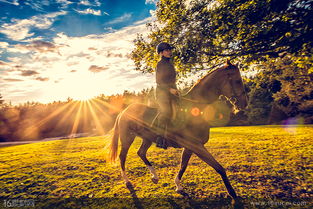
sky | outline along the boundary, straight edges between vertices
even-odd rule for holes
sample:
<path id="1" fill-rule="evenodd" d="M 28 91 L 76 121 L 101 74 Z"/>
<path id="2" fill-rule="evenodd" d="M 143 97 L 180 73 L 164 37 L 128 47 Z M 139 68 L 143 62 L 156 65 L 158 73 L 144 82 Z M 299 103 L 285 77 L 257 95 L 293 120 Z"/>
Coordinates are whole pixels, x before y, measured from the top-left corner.
<path id="1" fill-rule="evenodd" d="M 152 21 L 153 13 L 156 8 L 156 0 L 134 0 L 130 1 L 120 0 L 6 0 L 0 0 L 0 93 L 5 101 L 15 104 L 31 101 L 46 103 L 59 100 L 64 101 L 69 97 L 78 100 L 86 100 L 101 94 L 110 95 L 124 92 L 124 90 L 137 91 L 154 86 L 154 74 L 144 74 L 134 70 L 135 66 L 129 56 L 133 46 L 132 42 L 136 37 L 136 33 L 147 34 L 146 23 Z"/>

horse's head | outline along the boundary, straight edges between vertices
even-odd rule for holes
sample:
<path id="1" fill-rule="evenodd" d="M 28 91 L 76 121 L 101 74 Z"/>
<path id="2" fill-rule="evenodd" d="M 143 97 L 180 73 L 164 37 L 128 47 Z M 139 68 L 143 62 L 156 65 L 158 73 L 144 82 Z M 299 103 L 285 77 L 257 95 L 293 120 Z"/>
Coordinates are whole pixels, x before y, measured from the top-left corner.
<path id="1" fill-rule="evenodd" d="M 244 109 L 247 105 L 247 97 L 244 88 L 243 82 L 241 77 L 240 72 L 237 66 L 230 63 L 230 61 L 227 61 L 226 65 L 224 67 L 221 71 L 223 80 L 220 86 L 219 90 L 221 95 L 225 96 L 229 101 L 239 109 Z"/>

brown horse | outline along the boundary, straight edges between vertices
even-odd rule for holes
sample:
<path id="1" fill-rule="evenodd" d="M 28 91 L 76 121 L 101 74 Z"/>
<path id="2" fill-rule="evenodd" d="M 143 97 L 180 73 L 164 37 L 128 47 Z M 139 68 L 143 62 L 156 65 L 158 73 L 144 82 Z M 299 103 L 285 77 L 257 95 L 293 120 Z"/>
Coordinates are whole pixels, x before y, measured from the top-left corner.
<path id="1" fill-rule="evenodd" d="M 226 97 L 231 104 L 239 109 L 245 108 L 247 104 L 247 100 L 241 76 L 238 67 L 227 61 L 226 65 L 209 73 L 198 81 L 185 96 L 181 97 L 181 102 L 177 116 L 178 120 L 174 120 L 173 127 L 168 129 L 167 140 L 171 147 L 183 147 L 180 169 L 175 179 L 176 191 L 182 193 L 183 189 L 180 183 L 182 177 L 192 153 L 194 153 L 201 159 L 216 170 L 220 174 L 230 196 L 235 199 L 237 196 L 228 179 L 225 170 L 214 158 L 207 150 L 204 145 L 209 140 L 210 120 L 210 110 L 212 110 L 212 104 L 217 101 L 221 96 Z M 147 150 L 157 138 L 156 129 L 151 126 L 157 114 L 157 109 L 143 104 L 132 104 L 123 111 L 117 117 L 114 127 L 114 134 L 110 146 L 109 158 L 113 161 L 117 158 L 118 142 L 120 137 L 121 145 L 121 150 L 119 156 L 122 176 L 127 186 L 132 186 L 125 172 L 125 162 L 128 151 L 136 136 L 142 137 L 142 144 L 137 153 L 149 169 L 152 175 L 152 181 L 157 184 L 158 178 L 155 170 L 146 157 Z M 223 118 L 223 113 L 216 118 Z M 180 123 L 175 123 L 175 121 L 180 121 Z"/>

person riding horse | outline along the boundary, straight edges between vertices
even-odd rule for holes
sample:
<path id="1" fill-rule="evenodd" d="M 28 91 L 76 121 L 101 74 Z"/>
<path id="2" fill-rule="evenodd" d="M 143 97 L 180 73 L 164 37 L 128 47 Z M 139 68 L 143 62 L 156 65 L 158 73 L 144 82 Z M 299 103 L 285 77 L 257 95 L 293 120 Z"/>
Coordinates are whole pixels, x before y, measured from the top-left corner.
<path id="1" fill-rule="evenodd" d="M 157 64 L 156 69 L 156 90 L 155 94 L 156 98 L 159 108 L 158 125 L 158 134 L 156 142 L 158 147 L 162 148 L 167 149 L 167 144 L 166 139 L 167 129 L 170 124 L 173 113 L 173 108 L 176 104 L 178 100 L 179 93 L 176 86 L 176 73 L 175 68 L 172 62 L 171 63 L 172 51 L 173 47 L 169 44 L 165 42 L 162 42 L 157 45 L 156 50 L 159 56 L 160 56 L 160 60 Z"/>
<path id="2" fill-rule="evenodd" d="M 169 127 L 167 135 L 168 146 L 175 148 L 171 142 L 175 142 L 179 147 L 183 148 L 180 166 L 180 169 L 175 177 L 176 191 L 181 194 L 185 193 L 181 183 L 182 177 L 188 165 L 189 160 L 193 153 L 210 166 L 220 175 L 226 188 L 228 193 L 235 204 L 241 202 L 236 193 L 229 180 L 224 168 L 212 155 L 205 146 L 209 139 L 210 133 L 210 128 L 213 127 L 210 121 L 214 121 L 216 115 L 211 105 L 218 101 L 221 96 L 227 98 L 231 105 L 239 109 L 243 109 L 247 106 L 248 102 L 244 86 L 240 72 L 237 66 L 227 62 L 226 65 L 209 72 L 195 83 L 185 95 L 181 96 L 179 110 L 184 109 L 183 126 L 176 127 Z M 142 143 L 137 153 L 152 174 L 151 178 L 153 183 L 159 183 L 159 176 L 151 163 L 147 157 L 147 151 L 156 140 L 158 135 L 155 131 L 154 121 L 158 112 L 157 108 L 140 103 L 135 103 L 130 105 L 119 114 L 116 119 L 113 130 L 113 135 L 109 146 L 108 161 L 113 162 L 119 157 L 121 171 L 121 175 L 128 188 L 134 188 L 127 175 L 125 163 L 129 149 L 137 136 L 142 139 Z M 172 97 L 170 92 L 173 87 L 175 92 L 175 75 L 170 82 L 171 87 L 167 87 L 166 95 L 171 97 L 166 99 L 167 103 L 163 102 L 164 106 L 170 102 Z M 169 70 L 166 66 L 170 66 L 173 74 L 174 68 L 168 59 L 158 64 L 158 74 L 162 67 Z M 160 56 L 167 56 L 162 45 L 159 47 Z M 193 109 L 197 109 L 198 114 L 194 114 Z M 171 50 L 167 50 L 169 55 Z M 168 45 L 165 49 L 169 49 Z"/>

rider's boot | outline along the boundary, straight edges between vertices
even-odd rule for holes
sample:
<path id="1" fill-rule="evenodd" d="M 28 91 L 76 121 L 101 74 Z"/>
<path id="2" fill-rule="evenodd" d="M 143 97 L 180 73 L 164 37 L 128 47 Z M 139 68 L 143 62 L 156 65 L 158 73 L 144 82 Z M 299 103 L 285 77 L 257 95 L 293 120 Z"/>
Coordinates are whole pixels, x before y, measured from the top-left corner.
<path id="1" fill-rule="evenodd" d="M 163 115 L 161 113 L 158 118 L 157 129 L 156 146 L 160 148 L 167 149 L 167 145 L 166 138 L 167 129 L 169 121 L 169 119 Z"/>
<path id="2" fill-rule="evenodd" d="M 163 133 L 157 136 L 156 142 L 156 146 L 160 148 L 167 149 L 168 146 L 166 138 L 167 129 L 167 125 L 165 125 L 162 130 Z"/>
<path id="3" fill-rule="evenodd" d="M 167 144 L 166 140 L 163 136 L 159 135 L 158 134 L 156 141 L 156 146 L 160 148 L 167 149 Z"/>
<path id="4" fill-rule="evenodd" d="M 166 141 L 163 136 L 159 135 L 158 135 L 156 139 L 156 146 L 160 148 L 166 149 L 167 148 L 166 143 Z"/>

